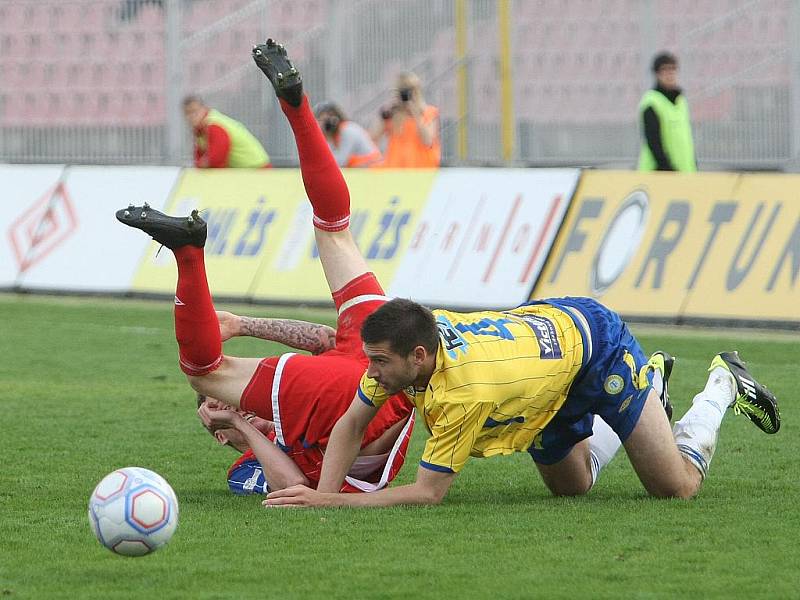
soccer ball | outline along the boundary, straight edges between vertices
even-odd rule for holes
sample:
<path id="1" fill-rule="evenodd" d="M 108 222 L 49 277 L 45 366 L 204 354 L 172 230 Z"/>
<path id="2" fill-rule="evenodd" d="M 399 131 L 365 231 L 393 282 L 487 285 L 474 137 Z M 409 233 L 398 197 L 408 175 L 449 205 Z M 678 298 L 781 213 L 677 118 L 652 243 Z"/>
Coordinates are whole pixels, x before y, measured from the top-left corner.
<path id="1" fill-rule="evenodd" d="M 114 471 L 103 478 L 94 490 L 89 500 L 88 515 L 91 527 L 99 542 L 115 553 L 127 556 L 140 556 L 153 552 L 167 543 L 175 531 L 178 520 L 178 504 L 174 491 L 164 478 L 152 471 L 138 467 L 127 467 Z"/>

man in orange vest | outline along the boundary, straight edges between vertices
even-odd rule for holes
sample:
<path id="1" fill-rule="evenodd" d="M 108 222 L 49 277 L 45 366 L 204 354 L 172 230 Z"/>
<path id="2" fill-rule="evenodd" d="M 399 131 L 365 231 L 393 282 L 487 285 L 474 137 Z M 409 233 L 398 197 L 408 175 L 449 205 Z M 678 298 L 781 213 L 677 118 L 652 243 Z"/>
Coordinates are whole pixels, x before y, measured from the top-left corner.
<path id="1" fill-rule="evenodd" d="M 386 143 L 384 161 L 379 165 L 388 168 L 435 168 L 440 166 L 441 158 L 441 151 L 439 135 L 439 112 L 438 108 L 425 102 L 419 77 L 411 72 L 401 72 L 397 79 L 396 96 L 393 106 L 382 109 L 380 122 L 376 123 L 370 133 L 377 144 Z"/>

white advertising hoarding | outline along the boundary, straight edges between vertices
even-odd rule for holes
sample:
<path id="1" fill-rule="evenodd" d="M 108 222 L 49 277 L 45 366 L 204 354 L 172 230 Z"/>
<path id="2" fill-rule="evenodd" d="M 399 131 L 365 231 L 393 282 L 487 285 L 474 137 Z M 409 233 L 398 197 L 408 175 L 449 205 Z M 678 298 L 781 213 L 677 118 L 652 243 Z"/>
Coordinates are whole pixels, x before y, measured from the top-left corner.
<path id="1" fill-rule="evenodd" d="M 21 196 L 11 209 L 16 218 L 12 226 L 16 233 L 16 244 L 26 248 L 21 260 L 16 261 L 15 284 L 27 289 L 50 289 L 76 291 L 117 292 L 130 290 L 133 275 L 150 239 L 140 232 L 130 230 L 116 221 L 114 214 L 116 210 L 130 204 L 141 205 L 146 202 L 156 209 L 163 209 L 181 170 L 176 167 L 65 167 L 60 178 L 44 183 L 46 178 L 41 176 L 43 192 Z"/>
<path id="2" fill-rule="evenodd" d="M 19 275 L 25 268 L 48 254 L 71 229 L 72 216 L 63 204 L 56 203 L 49 219 L 40 219 L 41 206 L 50 204 L 50 199 L 60 182 L 64 165 L 0 165 L 0 205 L 4 208 L 0 213 L 0 229 L 2 236 L 0 247 L 0 287 L 11 287 L 18 284 Z"/>
<path id="3" fill-rule="evenodd" d="M 451 169 L 441 171 L 432 189 L 429 200 L 389 290 L 390 295 L 408 297 L 425 304 L 461 308 L 502 308 L 516 305 L 526 301 L 547 256 L 575 189 L 580 173 L 578 169 Z"/>

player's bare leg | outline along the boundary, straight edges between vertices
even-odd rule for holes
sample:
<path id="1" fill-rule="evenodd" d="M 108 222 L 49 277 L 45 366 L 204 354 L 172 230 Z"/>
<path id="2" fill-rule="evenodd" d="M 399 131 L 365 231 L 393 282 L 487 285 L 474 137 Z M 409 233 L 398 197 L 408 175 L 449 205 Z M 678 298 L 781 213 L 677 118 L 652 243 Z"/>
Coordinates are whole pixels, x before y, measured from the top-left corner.
<path id="1" fill-rule="evenodd" d="M 557 463 L 550 465 L 535 463 L 546 485 L 554 495 L 569 496 L 585 494 L 595 485 L 601 471 L 614 457 L 622 444 L 614 430 L 598 415 L 593 415 L 592 436 L 575 445 L 567 456 Z M 662 409 L 662 418 L 666 415 L 668 423 L 672 415 L 672 407 L 669 399 L 668 384 L 675 358 L 663 351 L 656 351 L 642 370 L 640 377 L 646 377 L 659 399 Z"/>
<path id="2" fill-rule="evenodd" d="M 774 434 L 780 429 L 780 416 L 775 396 L 753 378 L 736 352 L 724 352 L 714 357 L 704 389 L 696 395 L 689 410 L 669 431 L 657 409 L 660 402 L 655 393 L 650 393 L 639 421 L 625 444 L 625 448 L 644 486 L 651 494 L 661 497 L 691 497 L 698 492 L 712 460 L 722 419 L 730 406 L 735 412 L 744 414 L 765 433 Z"/>
<path id="3" fill-rule="evenodd" d="M 536 463 L 537 468 L 549 490 L 556 496 L 571 496 L 585 494 L 594 486 L 602 469 L 612 460 L 621 445 L 620 439 L 610 426 L 598 415 L 593 416 L 592 436 L 575 445 L 564 459 L 552 465 Z"/>
<path id="4" fill-rule="evenodd" d="M 657 497 L 667 497 L 690 498 L 699 491 L 703 476 L 699 470 L 678 449 L 668 421 L 664 419 L 664 410 L 660 399 L 656 391 L 651 391 L 646 400 L 637 424 L 623 445 L 638 476 L 648 493 Z"/>
<path id="5" fill-rule="evenodd" d="M 699 472 L 678 452 L 668 421 L 664 417 L 664 408 L 658 394 L 651 390 L 636 427 L 626 441 L 625 446 L 634 467 L 648 492 L 657 497 L 688 497 L 697 492 L 701 479 Z M 620 440 L 607 424 L 596 416 L 593 436 L 575 445 L 568 455 L 557 463 L 550 465 L 536 464 L 545 483 L 553 494 L 561 496 L 585 495 L 593 486 L 601 468 L 611 460 L 620 445 Z"/>
<path id="6" fill-rule="evenodd" d="M 187 374 L 187 379 L 194 390 L 201 394 L 211 396 L 234 408 L 239 408 L 242 395 L 246 387 L 251 380 L 262 359 L 258 358 L 244 358 L 227 356 L 223 355 L 223 359 L 217 369 L 205 375 L 193 375 Z"/>
<path id="7" fill-rule="evenodd" d="M 204 252 L 207 230 L 206 222 L 194 211 L 187 217 L 171 217 L 146 205 L 138 207 L 132 205 L 116 212 L 116 218 L 125 225 L 142 230 L 172 251 L 176 258 L 178 274 L 174 313 L 176 337 L 179 347 L 180 365 L 195 390 L 202 394 L 214 397 L 238 409 L 241 394 L 255 371 L 260 360 L 228 357 L 223 356 L 219 323 L 208 286 L 204 263 Z"/>
<path id="8" fill-rule="evenodd" d="M 301 171 L 306 192 L 314 211 L 314 231 L 322 266 L 331 291 L 335 292 L 364 273 L 368 272 L 368 266 L 356 245 L 349 230 L 350 208 L 349 192 L 346 183 L 321 131 L 302 88 L 302 79 L 299 72 L 292 64 L 283 46 L 270 39 L 253 49 L 253 57 L 257 65 L 270 81 L 279 99 L 281 107 L 291 126 L 297 145 Z"/>
<path id="9" fill-rule="evenodd" d="M 568 455 L 557 463 L 550 465 L 536 463 L 537 468 L 545 484 L 552 493 L 557 496 L 568 496 L 583 495 L 591 489 L 593 483 L 591 469 L 591 460 L 589 448 L 589 440 L 585 439 L 574 446 Z"/>

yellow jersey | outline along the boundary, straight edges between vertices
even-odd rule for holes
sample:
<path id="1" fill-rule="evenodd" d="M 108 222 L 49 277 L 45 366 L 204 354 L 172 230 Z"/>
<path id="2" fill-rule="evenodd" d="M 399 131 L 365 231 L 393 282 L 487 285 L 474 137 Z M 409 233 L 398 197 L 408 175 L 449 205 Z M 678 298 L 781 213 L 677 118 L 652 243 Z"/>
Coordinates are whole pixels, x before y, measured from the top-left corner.
<path id="1" fill-rule="evenodd" d="M 436 471 L 458 472 L 470 456 L 482 457 L 528 450 L 537 435 L 548 423 L 566 400 L 571 385 L 581 368 L 584 356 L 583 337 L 572 316 L 560 309 L 544 303 L 515 308 L 505 312 L 488 311 L 469 313 L 434 310 L 440 338 L 434 372 L 425 390 L 406 389 L 405 394 L 415 405 L 430 433 L 420 465 Z M 386 391 L 364 373 L 359 385 L 358 394 L 362 401 L 378 407 L 388 399 Z"/>

